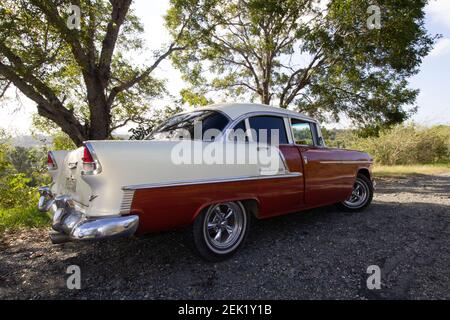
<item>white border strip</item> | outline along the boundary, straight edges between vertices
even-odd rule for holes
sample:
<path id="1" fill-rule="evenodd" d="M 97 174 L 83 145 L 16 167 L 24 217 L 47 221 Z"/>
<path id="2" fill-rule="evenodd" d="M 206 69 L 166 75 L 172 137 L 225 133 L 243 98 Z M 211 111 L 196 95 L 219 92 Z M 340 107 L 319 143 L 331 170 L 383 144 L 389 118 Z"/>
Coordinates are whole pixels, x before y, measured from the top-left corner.
<path id="1" fill-rule="evenodd" d="M 229 178 L 207 179 L 190 180 L 182 181 L 177 181 L 157 183 L 148 184 L 130 185 L 122 187 L 122 190 L 134 190 L 141 189 L 156 188 L 178 186 L 196 185 L 203 184 L 221 183 L 228 182 L 233 182 L 245 180 L 260 180 L 269 179 L 286 178 L 290 178 L 301 177 L 303 174 L 300 172 L 290 172 L 290 173 L 274 175 L 260 176 L 245 176 Z"/>

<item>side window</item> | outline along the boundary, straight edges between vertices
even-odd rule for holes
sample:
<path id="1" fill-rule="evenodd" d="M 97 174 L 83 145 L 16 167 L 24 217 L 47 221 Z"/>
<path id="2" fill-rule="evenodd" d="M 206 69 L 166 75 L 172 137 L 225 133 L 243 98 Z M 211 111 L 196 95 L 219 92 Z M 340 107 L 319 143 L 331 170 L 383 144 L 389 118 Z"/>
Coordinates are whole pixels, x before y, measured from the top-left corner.
<path id="1" fill-rule="evenodd" d="M 272 141 L 272 137 L 275 139 L 278 135 L 279 144 L 287 144 L 288 142 L 285 126 L 283 118 L 274 116 L 257 116 L 249 118 L 250 128 L 256 131 L 256 138 L 257 142 L 262 142 L 273 143 L 276 141 Z"/>
<path id="2" fill-rule="evenodd" d="M 295 143 L 301 145 L 309 145 L 313 146 L 314 144 L 313 131 L 313 124 L 303 121 L 296 119 L 291 119 L 292 128 L 294 140 Z"/>
<path id="3" fill-rule="evenodd" d="M 232 128 L 231 132 L 229 133 L 228 138 L 230 141 L 241 142 L 247 142 L 248 140 L 246 137 L 246 131 L 245 120 L 242 120 Z"/>

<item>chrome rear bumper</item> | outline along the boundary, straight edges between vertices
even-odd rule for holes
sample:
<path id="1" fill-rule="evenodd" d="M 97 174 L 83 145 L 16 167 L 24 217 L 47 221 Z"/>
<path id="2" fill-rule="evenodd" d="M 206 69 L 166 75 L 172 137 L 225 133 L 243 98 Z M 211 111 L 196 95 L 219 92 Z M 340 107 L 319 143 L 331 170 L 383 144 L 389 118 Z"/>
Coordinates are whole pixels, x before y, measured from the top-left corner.
<path id="1" fill-rule="evenodd" d="M 73 200 L 67 196 L 54 196 L 48 187 L 41 187 L 39 190 L 41 196 L 38 205 L 38 209 L 43 212 L 49 211 L 52 215 L 52 228 L 56 231 L 49 234 L 53 243 L 61 243 L 70 241 L 91 240 L 97 240 L 121 237 L 128 237 L 134 234 L 137 229 L 140 218 L 136 215 L 107 217 L 94 219 L 88 218 L 81 212 L 76 209 Z"/>

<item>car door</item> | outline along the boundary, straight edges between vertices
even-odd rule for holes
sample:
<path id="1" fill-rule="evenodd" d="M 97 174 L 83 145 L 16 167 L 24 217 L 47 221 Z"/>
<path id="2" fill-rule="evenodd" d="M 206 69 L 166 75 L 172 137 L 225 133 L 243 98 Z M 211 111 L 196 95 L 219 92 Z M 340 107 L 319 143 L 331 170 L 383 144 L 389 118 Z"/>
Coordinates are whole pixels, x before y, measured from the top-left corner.
<path id="1" fill-rule="evenodd" d="M 288 118 L 272 115 L 255 115 L 245 119 L 249 129 L 252 129 L 252 140 L 263 144 L 267 143 L 272 144 L 279 142 L 278 147 L 281 153 L 282 158 L 289 173 L 299 173 L 298 177 L 294 178 L 289 178 L 273 179 L 272 192 L 265 192 L 266 197 L 262 198 L 265 216 L 271 216 L 290 212 L 294 212 L 304 206 L 304 193 L 303 166 L 300 157 L 300 151 L 290 141 Z M 279 141 L 271 141 L 278 136 Z"/>
<path id="2" fill-rule="evenodd" d="M 305 184 L 305 204 L 311 207 L 325 205 L 339 202 L 346 198 L 351 191 L 354 179 L 354 168 L 342 164 L 340 154 L 340 150 L 325 147 L 316 123 L 299 119 L 291 118 L 292 133 L 295 144 L 300 152 L 304 168 Z"/>

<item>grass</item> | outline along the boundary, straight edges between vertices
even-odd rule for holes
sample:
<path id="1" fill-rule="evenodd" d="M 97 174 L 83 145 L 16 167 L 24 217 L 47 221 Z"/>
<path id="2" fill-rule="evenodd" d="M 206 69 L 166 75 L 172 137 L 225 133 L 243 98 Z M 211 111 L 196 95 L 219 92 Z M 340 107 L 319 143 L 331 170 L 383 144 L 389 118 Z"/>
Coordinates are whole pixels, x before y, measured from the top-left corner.
<path id="1" fill-rule="evenodd" d="M 14 208 L 8 209 L 0 208 L 0 233 L 8 229 L 17 229 L 23 227 L 43 227 L 49 225 L 50 218 L 46 214 L 39 212 L 35 206 L 31 207 L 25 208 Z"/>
<path id="2" fill-rule="evenodd" d="M 398 176 L 405 176 L 423 174 L 428 175 L 432 175 L 446 173 L 450 173 L 450 163 L 444 163 L 440 164 L 435 164 L 413 165 L 395 165 L 391 166 L 381 165 L 374 165 L 373 172 L 375 176 L 389 176 L 393 177 Z"/>

